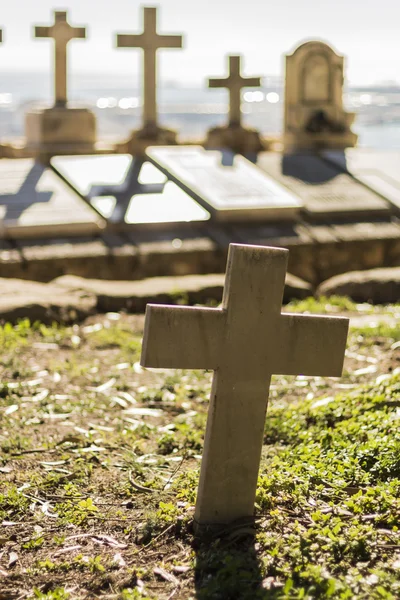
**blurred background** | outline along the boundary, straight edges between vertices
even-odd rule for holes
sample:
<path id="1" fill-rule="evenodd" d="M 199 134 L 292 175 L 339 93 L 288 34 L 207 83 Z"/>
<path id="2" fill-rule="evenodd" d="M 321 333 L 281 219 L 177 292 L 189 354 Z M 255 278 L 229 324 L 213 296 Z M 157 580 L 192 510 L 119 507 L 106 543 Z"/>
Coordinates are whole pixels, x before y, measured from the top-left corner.
<path id="1" fill-rule="evenodd" d="M 244 124 L 255 127 L 265 134 L 280 134 L 283 123 L 284 79 L 284 56 L 306 39 L 322 39 L 346 57 L 345 108 L 357 113 L 354 131 L 359 134 L 359 145 L 374 148 L 400 148 L 400 3 L 396 0 L 338 0 L 334 3 L 326 0 L 280 0 L 279 4 L 260 0 L 201 0 L 162 0 L 159 5 L 159 34 L 184 34 L 184 50 L 163 50 L 159 52 L 159 103 L 160 123 L 177 130 L 182 141 L 203 137 L 208 128 L 225 123 L 228 106 L 228 91 L 207 89 L 207 78 L 227 76 L 227 54 L 243 54 L 243 75 L 262 77 L 262 88 L 245 90 L 243 97 Z M 3 43 L 0 47 L 0 137 L 18 137 L 23 135 L 24 113 L 34 105 L 53 102 L 53 41 L 33 38 L 33 25 L 50 25 L 53 21 L 53 10 L 67 10 L 70 25 L 87 27 L 87 40 L 72 40 L 69 46 L 69 97 L 72 102 L 88 106 L 97 114 L 99 138 L 121 139 L 140 124 L 142 52 L 136 49 L 116 49 L 115 33 L 140 33 L 142 29 L 142 3 L 130 0 L 64 0 L 61 5 L 49 0 L 34 3 L 30 0 L 14 0 L 2 7 L 0 25 L 3 29 Z"/>

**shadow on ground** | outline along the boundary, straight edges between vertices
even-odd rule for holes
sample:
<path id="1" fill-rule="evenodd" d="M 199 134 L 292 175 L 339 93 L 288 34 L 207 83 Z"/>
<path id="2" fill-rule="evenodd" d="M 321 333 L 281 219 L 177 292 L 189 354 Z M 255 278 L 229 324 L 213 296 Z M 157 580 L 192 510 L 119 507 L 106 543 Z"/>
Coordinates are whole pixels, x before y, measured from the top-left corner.
<path id="1" fill-rule="evenodd" d="M 254 532 L 250 528 L 246 531 L 234 531 L 227 535 L 210 539 L 204 537 L 196 540 L 195 548 L 196 556 L 195 579 L 196 597 L 200 600 L 247 600 L 270 599 L 274 598 L 277 591 L 273 584 L 273 578 L 264 579 L 262 573 L 262 566 L 257 556 Z"/>

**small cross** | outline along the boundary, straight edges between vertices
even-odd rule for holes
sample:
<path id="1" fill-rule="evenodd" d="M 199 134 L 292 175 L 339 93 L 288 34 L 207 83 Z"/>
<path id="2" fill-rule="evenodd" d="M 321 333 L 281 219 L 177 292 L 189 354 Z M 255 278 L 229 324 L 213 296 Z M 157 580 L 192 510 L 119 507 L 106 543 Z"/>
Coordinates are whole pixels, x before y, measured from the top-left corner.
<path id="1" fill-rule="evenodd" d="M 242 77 L 241 72 L 241 56 L 229 56 L 229 75 L 227 78 L 217 79 L 209 79 L 209 88 L 228 88 L 230 97 L 229 110 L 229 125 L 240 125 L 241 121 L 241 90 L 245 87 L 257 87 L 261 85 L 261 81 L 259 77 L 247 78 Z"/>
<path id="2" fill-rule="evenodd" d="M 86 28 L 82 27 L 73 27 L 67 22 L 67 11 L 54 11 L 54 23 L 50 26 L 35 26 L 35 38 L 53 38 L 55 43 L 55 106 L 65 106 L 67 102 L 67 46 L 68 42 L 75 38 L 86 38 Z"/>
<path id="3" fill-rule="evenodd" d="M 3 31 L 4 30 L 0 29 L 0 43 L 4 42 L 3 41 Z"/>
<path id="4" fill-rule="evenodd" d="M 210 369 L 215 371 L 212 387 L 195 514 L 196 521 L 201 524 L 222 524 L 253 515 L 256 489 L 263 439 L 271 374 L 330 376 L 341 376 L 348 328 L 348 319 L 339 317 L 313 316 L 281 313 L 281 309 L 288 255 L 285 249 L 246 245 L 230 244 L 222 309 L 157 305 L 147 304 L 141 364 L 146 367 L 194 369 Z"/>
<path id="5" fill-rule="evenodd" d="M 144 52 L 144 67 L 143 78 L 144 82 L 143 101 L 143 125 L 157 126 L 156 85 L 156 78 L 157 74 L 156 57 L 157 50 L 161 48 L 182 48 L 182 36 L 178 35 L 161 35 L 157 33 L 157 7 L 144 7 L 144 25 L 143 32 L 137 35 L 129 34 L 117 34 L 117 47 L 134 48 L 142 48 Z"/>

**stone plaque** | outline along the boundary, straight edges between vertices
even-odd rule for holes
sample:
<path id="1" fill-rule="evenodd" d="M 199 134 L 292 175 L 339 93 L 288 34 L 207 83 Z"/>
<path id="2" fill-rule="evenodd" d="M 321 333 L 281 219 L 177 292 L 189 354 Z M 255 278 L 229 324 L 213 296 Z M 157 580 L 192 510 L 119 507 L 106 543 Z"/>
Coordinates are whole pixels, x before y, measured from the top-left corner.
<path id="1" fill-rule="evenodd" d="M 168 182 L 166 175 L 150 162 L 139 159 L 133 159 L 131 155 L 89 155 L 91 156 L 55 157 L 51 160 L 52 167 L 59 173 L 106 218 L 115 223 L 139 224 L 144 223 L 160 223 L 200 221 L 209 219 L 210 214 L 192 198 L 172 182 Z"/>
<path id="2" fill-rule="evenodd" d="M 337 165 L 342 169 L 348 172 L 356 179 L 385 198 L 398 209 L 400 209 L 400 152 L 392 151 L 381 151 L 356 148 L 348 149 L 344 152 L 327 151 L 322 154 L 327 160 Z"/>
<path id="3" fill-rule="evenodd" d="M 264 152 L 259 155 L 257 165 L 271 176 L 301 198 L 305 206 L 305 210 L 312 218 L 322 220 L 329 218 L 348 218 L 389 215 L 390 211 L 388 203 L 371 190 L 360 184 L 334 164 L 328 162 L 316 155 L 309 153 L 283 155 L 270 152 Z"/>
<path id="4" fill-rule="evenodd" d="M 329 62 L 327 58 L 324 54 L 315 54 L 307 57 L 303 69 L 303 101 L 306 103 L 311 103 L 328 102 L 330 98 L 330 75 Z"/>
<path id="5" fill-rule="evenodd" d="M 281 220 L 292 220 L 296 218 L 302 206 L 302 201 L 295 194 L 267 175 L 246 159 L 230 152 L 208 151 L 199 146 L 178 146 L 174 147 L 151 147 L 146 150 L 147 157 L 181 188 L 192 196 L 218 220 L 256 220 L 260 219 Z"/>
<path id="6" fill-rule="evenodd" d="M 104 220 L 93 210 L 71 189 L 50 169 L 31 159 L 2 159 L 0 163 L 0 206 L 1 230 L 3 234 L 18 237 L 26 237 L 39 235 L 43 237 L 53 237 L 60 234 L 71 235 L 79 235 L 99 232 L 104 226 Z"/>

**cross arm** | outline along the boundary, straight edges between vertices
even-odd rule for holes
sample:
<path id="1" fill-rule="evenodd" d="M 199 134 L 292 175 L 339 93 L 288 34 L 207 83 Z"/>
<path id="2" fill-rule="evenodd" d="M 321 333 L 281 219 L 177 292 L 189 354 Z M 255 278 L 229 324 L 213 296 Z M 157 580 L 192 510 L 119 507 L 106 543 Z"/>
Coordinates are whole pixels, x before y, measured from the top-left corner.
<path id="1" fill-rule="evenodd" d="M 34 30 L 35 34 L 35 37 L 39 38 L 40 37 L 50 37 L 50 27 L 46 26 L 35 26 Z"/>
<path id="2" fill-rule="evenodd" d="M 211 369 L 215 370 L 218 366 L 225 317 L 223 311 L 219 309 L 147 304 L 141 361 L 141 365 L 145 367 L 162 368 L 203 369 Z"/>
<path id="3" fill-rule="evenodd" d="M 117 47 L 120 48 L 126 47 L 127 48 L 135 48 L 142 47 L 144 43 L 143 34 L 117 34 L 116 39 Z"/>
<path id="4" fill-rule="evenodd" d="M 157 44 L 159 47 L 168 48 L 182 48 L 183 44 L 183 36 L 179 35 L 157 35 Z"/>
<path id="5" fill-rule="evenodd" d="M 208 84 L 209 88 L 219 88 L 228 87 L 229 83 L 229 78 L 214 78 L 208 80 Z"/>
<path id="6" fill-rule="evenodd" d="M 259 87 L 261 84 L 261 78 L 259 77 L 251 77 L 247 78 L 244 78 L 242 83 L 244 87 Z"/>
<path id="7" fill-rule="evenodd" d="M 86 27 L 73 27 L 71 33 L 73 38 L 78 38 L 85 39 L 86 37 Z"/>
<path id="8" fill-rule="evenodd" d="M 282 314 L 278 336 L 274 343 L 275 349 L 271 372 L 278 374 L 320 376 L 341 376 L 342 371 L 349 324 L 349 320 L 343 317 L 315 316 L 291 314 Z"/>

